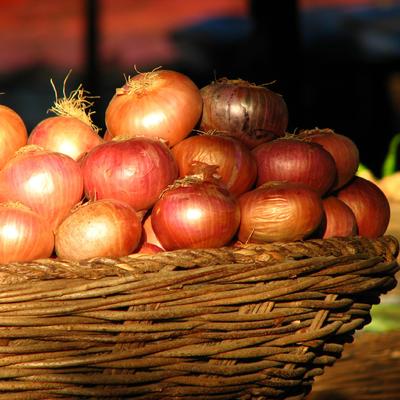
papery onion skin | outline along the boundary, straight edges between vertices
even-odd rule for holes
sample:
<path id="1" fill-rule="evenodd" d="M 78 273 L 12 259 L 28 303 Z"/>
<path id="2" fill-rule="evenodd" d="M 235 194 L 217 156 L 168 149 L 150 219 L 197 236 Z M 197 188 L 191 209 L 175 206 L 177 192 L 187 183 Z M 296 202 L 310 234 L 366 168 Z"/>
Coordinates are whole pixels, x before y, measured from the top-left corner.
<path id="1" fill-rule="evenodd" d="M 154 206 L 151 215 L 153 230 L 165 250 L 174 250 L 184 248 L 214 248 L 221 247 L 230 241 L 236 232 L 240 222 L 240 212 L 237 200 L 224 187 L 208 182 L 199 182 L 166 190 Z"/>
<path id="2" fill-rule="evenodd" d="M 178 164 L 180 177 L 183 177 L 191 174 L 192 162 L 199 162 L 218 166 L 217 173 L 220 177 L 221 181 L 231 193 L 237 196 L 249 190 L 255 182 L 257 175 L 257 167 L 255 159 L 250 150 L 241 142 L 234 138 L 208 134 L 203 134 L 189 137 L 180 142 L 172 148 L 172 153 Z"/>
<path id="3" fill-rule="evenodd" d="M 358 234 L 363 237 L 374 238 L 381 236 L 386 232 L 390 218 L 390 205 L 388 199 L 379 187 L 374 183 L 362 177 L 356 176 L 347 184 L 336 192 L 336 196 L 351 208 L 356 218 L 358 229 Z"/>
<path id="4" fill-rule="evenodd" d="M 104 141 L 92 127 L 77 118 L 69 116 L 55 116 L 44 119 L 35 126 L 31 132 L 28 139 L 28 144 L 33 144 L 38 145 L 46 149 L 68 155 L 75 160 L 78 160 L 82 155 Z"/>
<path id="5" fill-rule="evenodd" d="M 26 145 L 18 151 L 14 157 L 10 159 L 0 172 L 0 201 L 19 201 L 47 219 L 54 230 L 68 214 L 71 208 L 83 198 L 83 176 L 78 162 L 63 154 L 49 151 L 34 145 Z"/>
<path id="6" fill-rule="evenodd" d="M 269 182 L 251 191 L 245 193 L 239 197 L 239 201 L 241 213 L 241 221 L 238 236 L 239 240 L 244 243 L 261 243 L 279 241 L 293 241 L 307 238 L 316 230 L 322 221 L 323 213 L 322 201 L 317 192 L 305 185 L 300 183 L 280 182 Z"/>
<path id="7" fill-rule="evenodd" d="M 129 79 L 123 87 L 118 89 L 108 104 L 105 115 L 105 123 L 111 137 L 123 135 L 127 137 L 143 136 L 155 139 L 163 139 L 171 147 L 188 136 L 196 125 L 200 117 L 202 109 L 202 100 L 199 88 L 188 76 L 176 71 L 159 69 L 151 72 L 140 73 Z"/>
<path id="8" fill-rule="evenodd" d="M 54 235 L 48 222 L 41 216 L 20 203 L 14 202 L 5 202 L 0 204 L 0 263 L 4 264 L 14 262 L 26 262 L 41 258 L 48 258 L 52 254 L 54 247 Z"/>
<path id="9" fill-rule="evenodd" d="M 165 249 L 163 247 L 156 235 L 153 229 L 151 219 L 151 213 L 147 215 L 146 215 L 142 222 L 143 229 L 142 230 L 142 241 L 143 243 L 148 242 L 146 243 L 152 244 L 163 250 Z"/>
<path id="10" fill-rule="evenodd" d="M 320 129 L 316 128 L 309 130 L 304 130 L 300 131 L 299 136 L 305 140 L 320 144 L 331 154 L 335 161 L 337 172 L 336 178 L 333 186 L 330 190 L 334 191 L 342 187 L 351 180 L 356 173 L 359 165 L 359 151 L 357 145 L 348 137 L 338 133 L 330 129 Z"/>
<path id="11" fill-rule="evenodd" d="M 84 180 L 84 188 L 86 197 L 90 200 L 109 198 L 120 200 L 128 203 L 138 211 L 149 209 L 156 201 L 162 191 L 178 177 L 178 168 L 170 150 L 163 142 L 154 139 L 137 137 L 124 140 L 115 139 L 102 144 L 93 149 L 82 159 L 81 164 Z"/>
<path id="12" fill-rule="evenodd" d="M 141 223 L 134 209 L 126 203 L 111 199 L 104 199 L 96 201 L 85 203 L 75 208 L 65 219 L 58 228 L 55 233 L 55 248 L 57 256 L 64 259 L 75 260 L 82 260 L 97 257 L 122 257 L 130 254 L 136 249 L 139 244 L 141 236 Z"/>
<path id="13" fill-rule="evenodd" d="M 249 147 L 253 148 L 262 143 L 284 135 L 288 125 L 288 111 L 286 103 L 282 96 L 264 86 L 258 86 L 241 79 L 234 80 L 223 78 L 202 87 L 200 91 L 203 99 L 203 110 L 199 125 L 201 131 L 210 131 L 214 130 L 239 139 Z"/>
<path id="14" fill-rule="evenodd" d="M 256 160 L 258 173 L 257 187 L 269 181 L 284 181 L 302 183 L 307 185 L 315 190 L 322 196 L 330 190 L 336 178 L 336 166 L 333 158 L 320 144 L 306 142 L 295 138 L 287 138 L 277 139 L 267 143 L 262 144 L 253 149 L 253 154 Z"/>
<path id="15" fill-rule="evenodd" d="M 343 201 L 332 195 L 322 199 L 324 214 L 323 221 L 319 229 L 319 236 L 324 239 L 334 237 L 348 237 L 357 235 L 358 231 L 356 218 L 352 210 Z"/>
<path id="16" fill-rule="evenodd" d="M 12 158 L 15 152 L 20 148 L 27 144 L 28 136 L 27 130 L 24 122 L 20 115 L 11 108 L 4 105 L 0 105 L 0 168 L 1 170 L 8 160 Z"/>

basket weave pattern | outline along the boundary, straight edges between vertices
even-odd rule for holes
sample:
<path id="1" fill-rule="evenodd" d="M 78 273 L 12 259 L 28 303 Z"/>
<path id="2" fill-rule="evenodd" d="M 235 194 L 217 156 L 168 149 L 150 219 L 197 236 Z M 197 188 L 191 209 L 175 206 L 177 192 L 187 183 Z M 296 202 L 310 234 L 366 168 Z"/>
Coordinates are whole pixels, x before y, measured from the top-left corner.
<path id="1" fill-rule="evenodd" d="M 371 305 L 379 302 L 379 296 L 396 286 L 398 242 L 394 237 L 386 236 L 375 240 L 355 237 L 202 250 L 182 250 L 151 255 L 134 255 L 118 259 L 97 259 L 79 263 L 52 259 L 0 266 L 0 399 L 165 399 L 261 400 L 268 399 L 301 399 L 309 392 L 314 378 L 341 356 L 344 343 L 351 341 L 354 331 L 369 322 Z"/>

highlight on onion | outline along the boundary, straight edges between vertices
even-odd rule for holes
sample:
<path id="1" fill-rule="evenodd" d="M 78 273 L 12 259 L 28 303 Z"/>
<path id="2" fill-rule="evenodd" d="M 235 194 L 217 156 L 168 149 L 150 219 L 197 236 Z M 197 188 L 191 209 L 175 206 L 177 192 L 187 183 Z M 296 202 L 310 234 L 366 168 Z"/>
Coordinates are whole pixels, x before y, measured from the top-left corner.
<path id="1" fill-rule="evenodd" d="M 256 160 L 258 173 L 257 187 L 269 181 L 284 181 L 302 183 L 307 185 L 317 191 L 321 196 L 325 194 L 332 188 L 337 174 L 335 162 L 331 154 L 320 145 L 316 143 L 308 142 L 296 138 L 292 135 L 287 135 L 287 137 L 276 139 L 270 142 L 261 144 L 252 150 Z"/>
<path id="2" fill-rule="evenodd" d="M 358 230 L 356 218 L 350 207 L 346 205 L 343 201 L 332 195 L 322 199 L 322 201 L 324 212 L 322 223 L 318 230 L 318 236 L 324 239 L 332 237 L 343 237 L 358 235 Z"/>
<path id="3" fill-rule="evenodd" d="M 109 137 L 114 137 L 122 135 L 128 137 L 143 136 L 155 139 L 162 139 L 171 147 L 189 135 L 199 120 L 202 109 L 202 98 L 198 87 L 189 77 L 182 73 L 170 70 L 157 69 L 151 72 L 141 73 L 127 79 L 125 85 L 118 89 L 108 104 L 105 115 L 105 122 Z"/>
<path id="4" fill-rule="evenodd" d="M 316 129 L 305 130 L 301 130 L 297 136 L 307 141 L 308 141 L 320 144 L 331 154 L 335 161 L 337 171 L 337 175 L 332 190 L 336 190 L 348 183 L 356 173 L 359 165 L 359 150 L 355 143 L 348 137 L 338 133 L 331 129 L 324 129 L 314 128 Z"/>
<path id="5" fill-rule="evenodd" d="M 214 248 L 223 246 L 229 242 L 235 234 L 240 222 L 240 212 L 238 202 L 228 190 L 217 184 L 195 177 L 187 177 L 177 181 L 163 192 L 160 198 L 154 206 L 151 215 L 152 227 L 163 248 L 167 250 L 174 250 L 184 248 Z"/>
<path id="6" fill-rule="evenodd" d="M 20 148 L 27 144 L 28 135 L 25 123 L 18 113 L 8 106 L 0 105 L 0 169 L 4 166 L 9 159 L 13 157 L 14 153 Z"/>
<path id="7" fill-rule="evenodd" d="M 140 242 L 142 225 L 134 209 L 126 203 L 117 200 L 109 199 L 105 199 L 84 203 L 75 207 L 60 225 L 55 232 L 55 248 L 57 256 L 64 259 L 75 260 L 82 260 L 97 257 L 120 257 L 125 256 L 133 252 Z"/>
<path id="8" fill-rule="evenodd" d="M 210 132 L 189 137 L 180 142 L 171 149 L 178 166 L 180 177 L 182 177 L 193 174 L 193 163 L 202 163 L 217 166 L 216 172 L 220 176 L 220 180 L 230 192 L 237 196 L 245 192 L 251 188 L 255 182 L 257 175 L 257 167 L 254 156 L 248 148 L 241 142 L 237 139 Z"/>
<path id="9" fill-rule="evenodd" d="M 233 136 L 239 139 L 249 147 L 253 148 L 262 143 L 284 135 L 288 125 L 288 111 L 286 103 L 283 97 L 265 86 L 253 84 L 241 79 L 232 79 L 222 78 L 205 86 L 200 90 L 203 100 L 203 110 L 199 125 L 201 131 L 217 131 L 229 136 Z"/>
<path id="10" fill-rule="evenodd" d="M 243 194 L 239 198 L 241 221 L 238 234 L 239 240 L 243 243 L 259 243 L 279 241 L 291 241 L 304 239 L 311 235 L 318 228 L 322 221 L 323 215 L 323 211 L 322 200 L 315 190 L 301 183 L 285 182 L 276 181 L 266 183 L 259 187 Z"/>
<path id="11" fill-rule="evenodd" d="M 0 263 L 21 262 L 26 262 L 41 258 L 48 258 L 52 254 L 54 246 L 54 235 L 47 220 L 21 203 L 17 202 L 4 202 L 0 204 Z"/>
<path id="12" fill-rule="evenodd" d="M 90 200 L 111 198 L 123 201 L 129 204 L 138 211 L 149 209 L 156 201 L 162 191 L 178 177 L 178 168 L 170 150 L 163 142 L 153 139 L 142 137 L 136 137 L 131 139 L 115 138 L 111 141 L 102 144 L 93 149 L 82 159 L 81 164 L 83 174 L 85 195 Z"/>
<path id="13" fill-rule="evenodd" d="M 74 205 L 81 201 L 83 194 L 83 179 L 82 172 L 78 163 L 67 155 L 50 151 L 34 145 L 27 145 L 19 149 L 13 158 L 9 160 L 0 172 L 0 201 L 19 201 L 47 219 L 53 231 L 66 216 Z"/>
<path id="14" fill-rule="evenodd" d="M 78 160 L 82 155 L 103 142 L 103 140 L 98 133 L 98 129 L 91 120 L 91 113 L 89 110 L 93 103 L 89 101 L 88 93 L 83 89 L 81 85 L 67 96 L 65 92 L 65 86 L 68 75 L 64 83 L 64 96 L 59 98 L 53 82 L 52 83 L 56 98 L 53 105 L 50 109 L 55 115 L 41 121 L 34 127 L 29 136 L 28 143 L 38 145 L 46 149 L 68 155 L 75 160 Z"/>
<path id="15" fill-rule="evenodd" d="M 358 230 L 358 234 L 363 237 L 374 238 L 381 236 L 385 233 L 389 223 L 390 217 L 390 205 L 387 198 L 380 188 L 374 183 L 362 177 L 355 176 L 347 185 L 337 191 L 336 196 L 342 201 L 353 211 L 357 222 Z"/>

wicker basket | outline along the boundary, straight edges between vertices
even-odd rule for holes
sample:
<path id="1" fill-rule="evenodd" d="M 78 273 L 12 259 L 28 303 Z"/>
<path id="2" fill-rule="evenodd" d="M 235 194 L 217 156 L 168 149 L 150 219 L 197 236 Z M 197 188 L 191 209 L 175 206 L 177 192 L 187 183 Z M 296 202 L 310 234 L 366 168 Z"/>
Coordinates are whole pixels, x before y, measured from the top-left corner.
<path id="1" fill-rule="evenodd" d="M 341 356 L 344 344 L 352 340 L 354 332 L 370 321 L 370 305 L 379 302 L 379 296 L 396 286 L 398 242 L 393 236 L 386 236 L 375 240 L 356 237 L 203 250 L 186 250 L 148 255 L 135 255 L 118 259 L 99 259 L 78 263 L 50 259 L 29 263 L 0 265 L 0 399 L 131 399 L 241 399 L 301 399 L 309 392 L 314 378 Z"/>

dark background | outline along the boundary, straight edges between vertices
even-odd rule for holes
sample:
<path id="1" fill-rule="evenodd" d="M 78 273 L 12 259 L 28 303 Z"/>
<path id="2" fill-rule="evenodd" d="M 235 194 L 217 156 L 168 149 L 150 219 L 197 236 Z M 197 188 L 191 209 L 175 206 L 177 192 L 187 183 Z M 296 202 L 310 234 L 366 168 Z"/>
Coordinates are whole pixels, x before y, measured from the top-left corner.
<path id="1" fill-rule="evenodd" d="M 379 175 L 390 139 L 400 131 L 400 7 L 397 1 L 281 0 L 277 1 L 257 0 L 202 0 L 122 0 L 68 0 L 52 1 L 18 0 L 11 2 L 0 0 L 0 90 L 2 103 L 12 107 L 24 118 L 29 131 L 42 119 L 49 116 L 47 111 L 55 97 L 49 81 L 52 77 L 61 93 L 63 80 L 71 68 L 73 70 L 67 84 L 70 91 L 80 83 L 96 97 L 94 120 L 104 133 L 104 115 L 105 109 L 116 88 L 123 84 L 125 75 L 134 74 L 134 63 L 144 72 L 160 66 L 186 73 L 201 87 L 220 77 L 241 78 L 257 84 L 272 83 L 269 87 L 283 95 L 289 110 L 289 132 L 304 128 L 331 128 L 352 138 L 360 149 L 361 161 Z"/>

